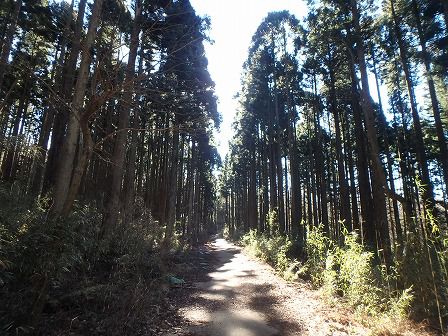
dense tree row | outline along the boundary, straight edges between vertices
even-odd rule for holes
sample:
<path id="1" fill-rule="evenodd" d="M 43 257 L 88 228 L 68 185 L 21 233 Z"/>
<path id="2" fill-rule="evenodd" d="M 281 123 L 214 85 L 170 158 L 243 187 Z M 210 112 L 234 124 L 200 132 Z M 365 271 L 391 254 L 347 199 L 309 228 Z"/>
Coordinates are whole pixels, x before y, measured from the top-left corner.
<path id="1" fill-rule="evenodd" d="M 415 0 L 384 0 L 377 9 L 374 1 L 350 0 L 308 1 L 309 13 L 302 25 L 288 12 L 271 13 L 264 20 L 253 37 L 243 74 L 239 110 L 229 154 L 225 161 L 220 185 L 226 222 L 230 232 L 246 232 L 250 229 L 290 235 L 301 251 L 307 238 L 307 229 L 321 225 L 326 235 L 336 242 L 342 243 L 344 231 L 358 231 L 365 246 L 376 253 L 377 262 L 400 267 L 414 263 L 414 275 L 408 268 L 403 287 L 415 283 L 415 276 L 432 288 L 425 293 L 421 285 L 416 288 L 424 305 L 440 313 L 447 281 L 446 274 L 447 194 L 448 181 L 447 130 L 448 101 L 447 88 L 448 41 L 447 6 L 443 1 Z M 417 259 L 416 251 L 425 257 Z"/>
<path id="2" fill-rule="evenodd" d="M 214 178 L 211 172 L 220 161 L 212 140 L 212 132 L 220 123 L 214 92 L 214 84 L 209 75 L 203 45 L 208 22 L 196 16 L 188 0 L 169 1 L 157 0 L 133 0 L 131 9 L 126 1 L 83 0 L 67 2 L 13 0 L 0 3 L 0 156 L 1 180 L 24 198 L 48 199 L 51 218 L 68 217 L 76 201 L 93 204 L 103 213 L 103 235 L 109 235 L 119 223 L 128 224 L 146 208 L 165 230 L 165 237 L 170 239 L 176 229 L 194 239 L 213 224 Z"/>

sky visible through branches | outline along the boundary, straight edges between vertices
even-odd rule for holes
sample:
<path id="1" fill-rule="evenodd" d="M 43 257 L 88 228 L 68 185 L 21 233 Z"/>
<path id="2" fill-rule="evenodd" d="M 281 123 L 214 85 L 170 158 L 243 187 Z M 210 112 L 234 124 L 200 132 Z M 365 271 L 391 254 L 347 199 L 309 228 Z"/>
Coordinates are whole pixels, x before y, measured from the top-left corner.
<path id="1" fill-rule="evenodd" d="M 235 96 L 240 88 L 240 81 L 243 63 L 247 58 L 247 52 L 253 35 L 259 25 L 269 12 L 287 10 L 298 18 L 302 22 L 308 11 L 305 1 L 301 0 L 231 0 L 223 1 L 201 0 L 190 0 L 197 14 L 201 16 L 208 16 L 211 20 L 211 28 L 208 34 L 213 43 L 205 43 L 206 56 L 209 62 L 208 69 L 216 85 L 216 95 L 218 99 L 218 107 L 223 119 L 220 131 L 216 136 L 219 153 L 223 159 L 228 151 L 229 141 L 233 135 L 232 124 L 235 118 L 238 105 Z M 420 85 L 416 85 L 416 93 L 420 100 L 425 94 L 425 89 Z M 393 118 L 388 112 L 388 100 L 383 98 L 384 111 L 388 119 Z M 369 73 L 369 80 L 371 88 L 375 88 L 375 80 L 373 74 Z M 381 95 L 387 98 L 387 88 L 381 84 Z M 372 89 L 370 93 L 373 99 L 378 102 L 377 91 Z"/>
<path id="2" fill-rule="evenodd" d="M 247 53 L 252 36 L 263 19 L 269 12 L 287 10 L 301 20 L 307 14 L 307 8 L 305 2 L 300 0 L 229 0 L 223 1 L 201 0 L 192 0 L 191 2 L 198 15 L 210 17 L 211 21 L 210 38 L 215 42 L 212 44 L 206 43 L 205 48 L 209 64 L 208 68 L 216 85 L 216 94 L 218 98 L 218 108 L 222 115 L 223 120 L 220 132 L 216 136 L 218 143 L 218 150 L 223 159 L 228 150 L 228 142 L 232 135 L 232 123 L 235 118 L 235 112 L 237 108 L 237 101 L 234 97 L 240 88 L 240 78 L 243 64 L 247 57 Z"/>

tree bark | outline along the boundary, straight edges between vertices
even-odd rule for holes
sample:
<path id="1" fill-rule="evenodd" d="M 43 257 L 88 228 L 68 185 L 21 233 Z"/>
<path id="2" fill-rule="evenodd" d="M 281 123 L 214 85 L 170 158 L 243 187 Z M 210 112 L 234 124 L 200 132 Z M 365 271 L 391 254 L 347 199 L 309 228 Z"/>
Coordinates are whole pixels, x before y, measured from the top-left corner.
<path id="1" fill-rule="evenodd" d="M 64 143 L 64 138 L 66 130 L 68 119 L 71 113 L 69 103 L 72 99 L 72 93 L 75 81 L 76 66 L 81 46 L 82 33 L 84 20 L 85 9 L 87 0 L 80 0 L 78 7 L 78 11 L 74 34 L 72 39 L 70 52 L 67 60 L 62 69 L 62 82 L 58 97 L 63 103 L 57 111 L 55 107 L 49 107 L 55 109 L 55 113 L 52 130 L 51 143 L 48 153 L 48 157 L 45 169 L 43 188 L 43 192 L 49 191 L 56 183 L 57 176 Z"/>
<path id="2" fill-rule="evenodd" d="M 372 171 L 372 184 L 373 198 L 375 213 L 375 221 L 379 236 L 379 246 L 383 249 L 384 259 L 387 265 L 391 265 L 392 259 L 388 221 L 387 216 L 386 199 L 385 195 L 388 189 L 382 163 L 379 154 L 379 148 L 377 140 L 377 133 L 375 125 L 375 114 L 370 93 L 365 56 L 365 52 L 360 24 L 360 15 L 357 4 L 357 0 L 350 0 L 352 16 L 355 30 L 354 36 L 356 43 L 356 50 L 360 73 L 362 86 L 361 91 L 361 105 L 364 113 L 368 142 L 369 142 Z"/>
<path id="3" fill-rule="evenodd" d="M 11 21 L 10 21 L 2 47 L 0 55 L 0 93 L 3 83 L 4 77 L 7 71 L 8 60 L 12 46 L 13 40 L 17 25 L 19 15 L 22 4 L 22 0 L 16 0 L 14 4 Z"/>
<path id="4" fill-rule="evenodd" d="M 115 143 L 112 159 L 113 165 L 112 169 L 110 190 L 103 222 L 103 229 L 105 234 L 109 234 L 117 222 L 119 210 L 119 202 L 123 177 L 124 165 L 126 151 L 127 131 L 122 131 L 118 133 Z M 122 130 L 127 129 L 129 122 L 129 112 L 130 111 L 134 85 L 135 69 L 135 65 L 139 43 L 141 9 L 140 0 L 135 0 L 135 15 L 130 42 L 129 53 L 124 82 L 125 86 L 119 113 L 118 129 Z"/>
<path id="5" fill-rule="evenodd" d="M 355 72 L 354 63 L 350 62 L 350 70 L 352 83 L 351 87 L 352 99 L 352 108 L 354 124 L 356 145 L 355 149 L 356 153 L 356 163 L 358 174 L 358 180 L 361 214 L 361 224 L 363 243 L 375 247 L 375 225 L 373 221 L 374 214 L 368 165 L 368 159 L 364 128 L 362 117 L 359 104 L 359 95 L 357 85 L 357 80 Z"/>
<path id="6" fill-rule="evenodd" d="M 445 186 L 448 188 L 448 150 L 443 125 L 441 118 L 440 108 L 431 69 L 431 57 L 426 44 L 426 38 L 422 26 L 418 4 L 416 0 L 412 0 L 412 6 L 416 24 L 422 55 L 422 57 L 425 69 L 425 75 L 430 95 L 431 104 L 435 122 L 437 138 L 438 138 L 440 153 L 440 158 Z M 433 203 L 429 205 L 433 208 Z M 426 188 L 430 188 L 429 184 Z"/>
<path id="7" fill-rule="evenodd" d="M 165 233 L 164 242 L 165 247 L 168 247 L 172 239 L 175 227 L 176 204 L 177 188 L 177 176 L 178 172 L 179 152 L 179 133 L 176 129 L 173 132 L 173 141 L 171 151 L 171 164 L 169 178 L 167 205 L 166 228 Z"/>
<path id="8" fill-rule="evenodd" d="M 31 192 L 35 195 L 40 195 L 41 190 L 46 158 L 47 156 L 48 144 L 56 110 L 57 98 L 54 94 L 50 94 L 49 101 L 50 105 L 45 111 L 42 117 L 41 128 L 38 141 L 38 147 L 41 152 L 40 157 L 35 160 L 36 167 L 31 188 Z M 51 79 L 54 84 L 55 92 L 61 92 L 62 72 L 64 60 L 65 58 L 70 29 L 70 24 L 72 20 L 71 14 L 73 13 L 74 4 L 74 0 L 72 0 L 65 24 L 62 40 L 58 46 L 60 51 L 58 58 L 56 52 L 51 75 Z"/>
<path id="9" fill-rule="evenodd" d="M 96 37 L 96 33 L 99 22 L 103 0 L 95 0 L 87 34 L 84 42 L 82 45 L 82 54 L 80 66 L 76 83 L 74 96 L 72 101 L 72 105 L 67 132 L 62 149 L 62 156 L 58 170 L 54 194 L 54 202 L 52 208 L 53 215 L 58 216 L 62 213 L 69 191 L 74 164 L 75 155 L 78 144 L 78 138 L 80 134 L 80 120 L 82 116 L 89 72 L 89 68 L 91 60 L 91 49 Z"/>
<path id="10" fill-rule="evenodd" d="M 410 101 L 410 105 L 415 135 L 415 146 L 417 159 L 421 173 L 420 176 L 422 182 L 425 186 L 422 195 L 423 200 L 432 208 L 434 205 L 434 201 L 433 186 L 430 177 L 428 168 L 424 142 L 422 128 L 418 111 L 414 88 L 411 71 L 409 67 L 409 61 L 400 26 L 400 21 L 395 11 L 394 0 L 390 0 L 394 31 L 396 36 L 399 51 L 400 61 L 405 77 L 406 85 Z"/>
<path id="11" fill-rule="evenodd" d="M 340 216 L 339 220 L 343 221 L 348 229 L 353 230 L 350 209 L 350 200 L 349 189 L 345 173 L 345 169 L 343 160 L 342 145 L 342 140 L 339 111 L 337 105 L 335 83 L 336 81 L 332 62 L 330 61 L 329 67 L 330 85 L 330 108 L 334 117 L 335 135 L 335 144 L 336 156 L 338 171 L 339 193 L 338 202 L 338 206 L 340 210 Z"/>

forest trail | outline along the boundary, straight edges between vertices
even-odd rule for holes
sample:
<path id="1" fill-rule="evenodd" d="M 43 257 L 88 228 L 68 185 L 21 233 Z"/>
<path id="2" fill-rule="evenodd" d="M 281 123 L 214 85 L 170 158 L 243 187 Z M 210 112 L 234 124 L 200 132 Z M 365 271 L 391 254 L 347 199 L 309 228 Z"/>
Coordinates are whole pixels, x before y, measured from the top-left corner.
<path id="1" fill-rule="evenodd" d="M 186 281 L 192 285 L 177 289 L 179 292 L 173 295 L 179 300 L 180 292 L 191 291 L 178 310 L 179 317 L 184 321 L 184 325 L 168 332 L 165 336 L 181 335 L 188 336 L 230 336 L 317 335 L 367 335 L 368 331 L 353 320 L 349 312 L 325 305 L 319 298 L 319 294 L 304 283 L 289 283 L 276 275 L 271 267 L 246 255 L 240 248 L 222 239 L 218 239 L 199 252 L 205 256 L 198 261 L 207 268 L 198 268 L 194 276 L 198 281 Z M 200 274 L 202 269 L 204 274 Z"/>

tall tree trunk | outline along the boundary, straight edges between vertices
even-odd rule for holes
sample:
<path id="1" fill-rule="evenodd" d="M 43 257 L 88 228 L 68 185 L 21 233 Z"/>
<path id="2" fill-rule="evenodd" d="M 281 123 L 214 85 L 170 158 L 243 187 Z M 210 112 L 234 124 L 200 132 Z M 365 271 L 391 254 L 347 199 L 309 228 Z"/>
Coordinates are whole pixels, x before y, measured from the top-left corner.
<path id="1" fill-rule="evenodd" d="M 348 170 L 350 181 L 350 188 L 349 186 L 351 201 L 351 212 L 353 221 L 352 222 L 352 229 L 361 232 L 361 229 L 359 221 L 359 210 L 356 190 L 354 168 L 354 162 L 352 152 L 353 154 L 352 148 L 350 144 L 352 144 L 350 130 L 346 119 L 344 125 L 346 129 L 344 133 L 347 140 L 345 143 L 346 162 L 347 160 L 346 166 L 348 166 Z"/>
<path id="2" fill-rule="evenodd" d="M 434 82 L 431 69 L 431 56 L 428 51 L 426 39 L 423 29 L 420 16 L 420 11 L 416 0 L 412 0 L 412 6 L 416 24 L 423 61 L 425 69 L 425 75 L 430 95 L 431 104 L 435 122 L 437 138 L 438 138 L 440 153 L 440 158 L 445 186 L 448 187 L 448 150 L 445 135 L 441 118 L 439 102 L 437 96 Z"/>
<path id="3" fill-rule="evenodd" d="M 179 134 L 178 130 L 173 130 L 173 141 L 171 151 L 171 164 L 169 176 L 167 207 L 166 225 L 164 242 L 165 246 L 169 246 L 169 243 L 172 239 L 175 227 L 176 213 L 177 186 L 178 165 L 179 159 Z"/>
<path id="4" fill-rule="evenodd" d="M 7 149 L 6 154 L 3 161 L 1 175 L 3 180 L 12 180 L 13 175 L 13 171 L 14 159 L 16 155 L 16 151 L 19 139 L 18 140 L 20 121 L 21 121 L 24 110 L 26 99 L 25 97 L 22 97 L 16 111 L 15 117 L 13 123 L 12 131 L 9 136 L 9 145 Z"/>
<path id="5" fill-rule="evenodd" d="M 22 0 L 15 0 L 11 20 L 5 35 L 5 39 L 2 46 L 0 56 L 0 92 L 3 85 L 3 80 L 6 73 L 7 72 L 8 60 L 10 53 L 12 47 L 13 39 L 16 29 L 19 15 L 22 4 Z"/>
<path id="6" fill-rule="evenodd" d="M 126 226 L 132 221 L 135 208 L 134 205 L 136 191 L 136 187 L 139 183 L 135 181 L 137 174 L 137 179 L 140 179 L 142 165 L 141 161 L 138 167 L 138 173 L 136 165 L 138 150 L 143 154 L 143 151 L 141 150 L 142 142 L 144 138 L 144 132 L 139 138 L 139 132 L 135 130 L 141 125 L 140 120 L 141 108 L 136 106 L 134 109 L 131 121 L 131 127 L 134 129 L 131 134 L 130 139 L 130 147 L 128 155 L 128 166 L 126 171 L 125 182 L 124 205 L 123 213 L 124 212 L 123 220 Z M 143 48 L 140 48 L 138 70 L 137 74 L 138 78 L 143 74 Z M 137 92 L 135 101 L 139 101 L 140 89 L 141 88 L 139 82 L 134 86 Z M 140 137 L 142 141 L 138 141 Z"/>
<path id="7" fill-rule="evenodd" d="M 291 194 L 290 204 L 291 206 L 291 212 L 290 229 L 293 239 L 300 239 L 303 235 L 301 221 L 302 221 L 301 214 L 300 185 L 299 176 L 298 177 L 299 171 L 297 163 L 297 149 L 295 131 L 296 133 L 294 118 L 294 111 L 290 101 L 288 104 L 288 149 L 288 154 L 290 165 Z M 303 242 L 299 241 L 299 246 L 303 246 Z"/>
<path id="8" fill-rule="evenodd" d="M 275 166 L 277 178 L 277 186 L 278 190 L 277 201 L 278 206 L 277 210 L 278 220 L 278 228 L 280 233 L 283 234 L 285 233 L 285 218 L 284 195 L 283 175 L 282 156 L 282 140 L 280 124 L 279 106 L 277 89 L 277 85 L 274 81 L 274 106 L 276 130 L 274 146 L 275 160 Z"/>
<path id="9" fill-rule="evenodd" d="M 393 160 L 391 156 L 390 149 L 389 140 L 386 133 L 384 137 L 386 151 L 387 169 L 389 181 L 390 189 L 393 194 L 397 193 L 396 192 L 393 171 Z M 401 246 L 403 239 L 401 227 L 400 218 L 398 207 L 398 202 L 396 198 L 392 198 L 392 203 L 394 222 L 392 228 L 396 233 L 396 240 L 398 241 L 398 245 Z M 384 113 L 379 81 L 377 69 L 377 64 L 374 47 L 373 46 L 371 51 L 373 64 L 373 69 L 375 78 L 376 88 L 380 113 L 382 118 L 384 118 Z"/>
<path id="10" fill-rule="evenodd" d="M 249 171 L 248 192 L 248 205 L 249 229 L 257 229 L 257 220 L 258 216 L 257 205 L 257 190 L 256 167 L 255 146 L 256 145 L 252 144 L 251 155 L 251 159 Z"/>
<path id="11" fill-rule="evenodd" d="M 330 108 L 334 118 L 335 134 L 335 146 L 338 171 L 339 192 L 338 203 L 340 211 L 340 216 L 339 220 L 343 221 L 349 230 L 352 230 L 352 223 L 350 209 L 350 202 L 349 189 L 345 173 L 345 169 L 343 160 L 342 145 L 342 137 L 341 132 L 339 111 L 337 105 L 335 83 L 335 77 L 333 65 L 330 65 L 329 73 L 330 77 Z"/>
<path id="12" fill-rule="evenodd" d="M 358 180 L 360 200 L 361 214 L 362 220 L 361 225 L 363 240 L 364 243 L 375 248 L 376 243 L 375 232 L 375 225 L 373 221 L 374 214 L 369 173 L 367 149 L 363 122 L 359 104 L 359 95 L 357 85 L 357 80 L 353 61 L 350 64 L 350 71 L 352 83 L 351 85 L 352 95 L 352 105 L 356 144 L 356 162 L 358 174 Z"/>
<path id="13" fill-rule="evenodd" d="M 92 154 L 94 144 L 91 136 L 91 132 L 89 126 L 89 119 L 87 115 L 83 115 L 79 121 L 79 126 L 81 129 L 81 134 L 83 141 L 82 146 L 80 146 L 80 154 L 76 163 L 74 167 L 72 176 L 70 184 L 67 190 L 67 194 L 60 214 L 63 217 L 67 217 L 71 211 L 81 183 L 83 177 Z"/>
<path id="14" fill-rule="evenodd" d="M 369 83 L 367 72 L 367 67 L 365 57 L 365 53 L 360 24 L 360 15 L 357 4 L 357 0 L 350 0 L 352 16 L 355 30 L 354 36 L 356 43 L 357 60 L 358 60 L 362 86 L 361 93 L 361 104 L 364 114 L 368 141 L 369 143 L 372 168 L 372 184 L 373 198 L 375 213 L 375 220 L 379 238 L 379 245 L 383 250 L 385 263 L 390 266 L 392 259 L 388 221 L 387 217 L 386 198 L 386 193 L 388 188 L 381 160 L 379 154 L 379 148 L 377 140 L 377 133 L 375 125 L 375 114 L 370 94 Z"/>
<path id="15" fill-rule="evenodd" d="M 403 190 L 405 202 L 402 204 L 404 215 L 404 233 L 411 229 L 414 229 L 412 214 L 416 213 L 413 208 L 413 200 L 414 198 L 412 190 L 412 185 L 414 180 L 411 175 L 411 173 L 414 169 L 410 163 L 408 150 L 406 150 L 405 145 L 408 141 L 406 134 L 407 126 L 405 114 L 405 104 L 401 96 L 401 89 L 400 78 L 397 72 L 394 79 L 397 90 L 400 94 L 398 95 L 397 106 L 402 122 L 401 131 L 396 130 L 397 143 L 397 147 L 399 158 L 399 162 L 403 184 Z M 399 125 L 398 120 L 396 110 L 393 105 L 394 125 Z M 396 228 L 397 232 L 402 228 Z"/>
<path id="16" fill-rule="evenodd" d="M 314 129 L 314 136 L 315 140 L 314 149 L 316 165 L 315 166 L 315 170 L 317 183 L 318 199 L 320 202 L 320 210 L 319 214 L 321 219 L 320 223 L 322 224 L 326 233 L 330 232 L 328 212 L 327 187 L 326 179 L 324 169 L 323 140 L 322 131 L 319 118 L 320 112 L 320 104 L 317 89 L 317 79 L 314 75 L 313 83 L 314 96 L 312 118 Z M 316 213 L 318 207 L 314 206 L 314 212 Z M 316 217 L 315 221 L 319 222 Z"/>
<path id="17" fill-rule="evenodd" d="M 50 105 L 45 111 L 42 117 L 41 128 L 38 141 L 38 147 L 40 151 L 40 158 L 35 159 L 35 165 L 36 165 L 31 188 L 31 192 L 35 195 L 39 195 L 41 191 L 41 187 L 47 154 L 48 144 L 55 114 L 55 105 L 56 107 L 58 97 L 50 93 L 49 101 Z M 50 78 L 54 85 L 56 92 L 61 92 L 60 88 L 61 88 L 63 63 L 65 58 L 68 40 L 68 35 L 70 31 L 70 24 L 72 20 L 71 15 L 73 12 L 74 4 L 74 0 L 72 0 L 68 15 L 66 19 L 64 31 L 62 39 L 56 51 L 55 58 Z M 56 57 L 58 48 L 60 50 L 58 58 Z"/>
<path id="18" fill-rule="evenodd" d="M 119 132 L 116 138 L 113 155 L 111 160 L 113 164 L 112 169 L 110 189 L 103 221 L 103 230 L 108 235 L 117 222 L 119 209 L 119 202 L 121 191 L 126 150 L 127 134 L 126 128 L 128 127 L 129 119 L 129 112 L 131 105 L 134 85 L 135 69 L 135 65 L 139 43 L 141 8 L 140 0 L 135 0 L 135 16 L 131 35 L 128 60 L 124 82 L 124 91 L 120 108 L 118 126 Z"/>
<path id="19" fill-rule="evenodd" d="M 430 178 L 426 155 L 422 129 L 415 94 L 411 71 L 409 65 L 409 61 L 400 26 L 400 21 L 395 11 L 394 0 L 390 0 L 392 18 L 393 20 L 393 25 L 399 49 L 400 61 L 405 77 L 406 85 L 410 101 L 410 105 L 413 122 L 413 126 L 415 134 L 415 147 L 417 159 L 420 170 L 420 177 L 425 187 L 422 196 L 423 200 L 432 208 L 434 204 L 433 186 Z"/>
<path id="20" fill-rule="evenodd" d="M 263 131 L 262 137 L 260 158 L 262 166 L 263 186 L 262 193 L 262 209 L 260 217 L 260 229 L 263 233 L 266 229 L 266 219 L 269 212 L 269 164 L 268 159 L 269 155 L 268 151 L 269 145 L 267 145 L 267 136 Z"/>
<path id="21" fill-rule="evenodd" d="M 91 61 L 91 49 L 96 37 L 96 33 L 99 22 L 103 0 L 95 0 L 86 37 L 82 45 L 82 56 L 72 104 L 72 110 L 70 115 L 68 127 L 62 150 L 62 153 L 58 170 L 54 194 L 54 201 L 52 209 L 53 214 L 57 216 L 61 214 L 67 198 L 73 171 L 75 155 L 78 145 L 78 138 L 80 134 L 80 119 L 82 117 L 87 84 L 89 75 L 89 68 Z"/>
<path id="22" fill-rule="evenodd" d="M 85 10 L 87 0 L 80 0 L 78 7 L 77 17 L 69 55 L 62 69 L 61 89 L 58 91 L 59 97 L 63 102 L 61 107 L 55 113 L 52 130 L 51 143 L 48 153 L 48 157 L 45 169 L 43 188 L 43 192 L 46 192 L 55 185 L 61 157 L 64 141 L 64 137 L 68 120 L 71 113 L 69 103 L 72 99 L 72 93 L 75 81 L 75 76 L 78 57 L 80 53 Z M 71 12 L 69 15 L 71 22 Z M 51 109 L 56 108 L 51 106 Z"/>
<path id="23" fill-rule="evenodd" d="M 31 72 L 24 79 L 23 86 L 16 113 L 13 124 L 12 132 L 10 135 L 11 140 L 7 152 L 6 157 L 3 163 L 2 168 L 2 175 L 3 179 L 8 180 L 12 180 L 15 174 L 14 168 L 15 164 L 14 162 L 17 161 L 17 151 L 19 143 L 19 136 L 21 132 L 19 132 L 19 126 L 23 127 L 23 121 L 25 117 L 30 97 L 29 96 L 30 92 Z"/>
<path id="24" fill-rule="evenodd" d="M 270 207 L 269 212 L 278 211 L 277 207 L 278 205 L 278 191 L 276 163 L 276 149 L 274 123 L 275 118 L 271 117 L 273 113 L 268 113 L 269 122 L 268 129 L 268 134 L 269 166 L 270 196 L 269 205 Z M 268 111 L 271 111 L 271 106 L 268 106 Z M 270 105 L 272 100 L 269 100 Z"/>

